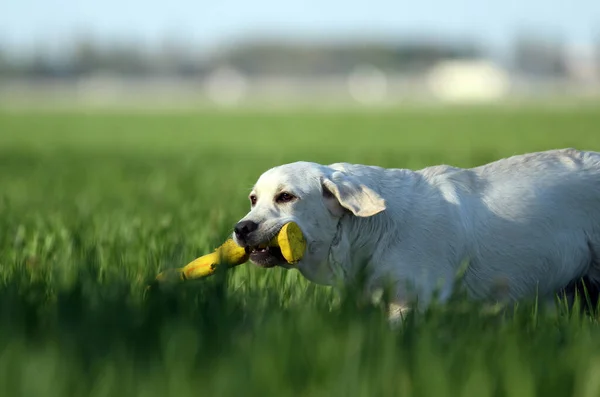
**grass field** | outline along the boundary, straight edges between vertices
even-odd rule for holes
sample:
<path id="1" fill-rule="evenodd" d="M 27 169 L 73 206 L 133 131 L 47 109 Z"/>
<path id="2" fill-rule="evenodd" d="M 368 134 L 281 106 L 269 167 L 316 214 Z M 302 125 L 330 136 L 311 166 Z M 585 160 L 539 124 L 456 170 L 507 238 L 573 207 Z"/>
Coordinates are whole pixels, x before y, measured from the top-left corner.
<path id="1" fill-rule="evenodd" d="M 244 112 L 217 112 L 165 114 L 87 113 L 0 113 L 0 396 L 149 396 L 475 396 L 568 396 L 591 397 L 600 395 L 600 328 L 595 318 L 564 310 L 558 315 L 542 312 L 529 302 L 502 314 L 483 314 L 478 305 L 461 300 L 409 317 L 402 329 L 390 330 L 381 307 L 356 308 L 346 295 L 307 283 L 296 271 L 262 270 L 247 264 L 221 276 L 145 295 L 143 286 L 161 270 L 182 265 L 222 243 L 236 221 L 248 210 L 248 190 L 261 172 L 274 165 L 302 159 L 328 163 L 339 161 L 367 163 L 390 167 L 418 168 L 440 163 L 469 167 L 513 154 L 562 147 L 600 150 L 600 109 L 537 109 L 530 107 L 525 110 L 488 108 L 357 112 L 279 112 L 275 114 Z"/>

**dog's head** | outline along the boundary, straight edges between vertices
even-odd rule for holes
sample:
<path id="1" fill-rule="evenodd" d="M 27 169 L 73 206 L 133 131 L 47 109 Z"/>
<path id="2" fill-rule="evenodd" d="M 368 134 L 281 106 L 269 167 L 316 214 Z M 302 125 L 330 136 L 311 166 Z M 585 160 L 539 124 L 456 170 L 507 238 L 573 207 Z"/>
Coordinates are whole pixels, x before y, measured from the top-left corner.
<path id="1" fill-rule="evenodd" d="M 344 216 L 368 217 L 385 210 L 384 200 L 375 192 L 367 187 L 362 178 L 325 166 L 308 162 L 297 162 L 272 168 L 261 175 L 249 195 L 252 210 L 235 225 L 234 239 L 238 245 L 250 248 L 250 261 L 262 267 L 282 266 L 289 267 L 279 251 L 274 248 L 259 249 L 258 246 L 265 243 L 275 236 L 282 226 L 289 222 L 297 223 L 305 236 L 307 243 L 305 254 L 297 266 L 304 276 L 317 283 L 330 284 L 334 275 L 328 263 L 329 251 L 336 235 L 339 221 Z"/>

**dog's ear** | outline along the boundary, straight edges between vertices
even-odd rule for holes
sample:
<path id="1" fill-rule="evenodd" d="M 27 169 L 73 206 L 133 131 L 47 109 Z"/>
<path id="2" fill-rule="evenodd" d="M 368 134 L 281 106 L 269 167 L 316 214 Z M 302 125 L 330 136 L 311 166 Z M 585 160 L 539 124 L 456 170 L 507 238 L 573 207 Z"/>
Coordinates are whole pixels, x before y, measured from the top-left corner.
<path id="1" fill-rule="evenodd" d="M 336 216 L 342 216 L 346 209 L 356 216 L 363 217 L 370 217 L 382 211 L 386 208 L 384 199 L 374 191 L 363 184 L 355 178 L 341 172 L 337 171 L 331 175 L 331 178 L 323 177 L 321 182 L 324 200 L 329 210 Z"/>

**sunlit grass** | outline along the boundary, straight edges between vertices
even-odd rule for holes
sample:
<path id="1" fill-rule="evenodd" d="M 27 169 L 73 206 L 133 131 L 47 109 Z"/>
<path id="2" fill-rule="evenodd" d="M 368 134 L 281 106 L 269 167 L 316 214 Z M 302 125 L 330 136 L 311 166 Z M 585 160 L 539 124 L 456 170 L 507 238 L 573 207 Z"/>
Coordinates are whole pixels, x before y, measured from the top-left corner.
<path id="1" fill-rule="evenodd" d="M 181 265 L 223 243 L 235 222 L 248 210 L 247 192 L 260 173 L 273 165 L 301 159 L 328 163 L 343 161 L 413 168 L 442 163 L 469 167 L 518 153 L 562 147 L 599 150 L 600 110 L 529 110 L 476 109 L 350 113 L 223 113 L 139 115 L 109 114 L 0 114 L 0 396 L 196 396 L 200 395 L 349 396 L 595 396 L 600 394 L 600 329 L 594 317 L 566 309 L 547 313 L 531 301 L 496 313 L 462 299 L 409 317 L 400 329 L 389 328 L 383 307 L 359 307 L 332 289 L 308 283 L 296 271 L 262 270 L 246 264 L 218 277 L 149 293 L 144 287 L 160 270 Z"/>

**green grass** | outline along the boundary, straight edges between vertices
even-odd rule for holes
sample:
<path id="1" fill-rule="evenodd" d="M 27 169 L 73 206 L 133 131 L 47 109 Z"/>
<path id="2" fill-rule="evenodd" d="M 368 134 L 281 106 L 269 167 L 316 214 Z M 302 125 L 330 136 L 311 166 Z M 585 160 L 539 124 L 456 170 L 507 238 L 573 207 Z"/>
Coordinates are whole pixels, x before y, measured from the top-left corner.
<path id="1" fill-rule="evenodd" d="M 389 329 L 382 307 L 358 308 L 342 293 L 308 283 L 295 271 L 263 270 L 247 265 L 210 279 L 144 294 L 144 285 L 161 270 L 181 265 L 223 243 L 235 222 L 248 210 L 247 193 L 260 172 L 274 165 L 302 159 L 327 163 L 343 161 L 413 168 L 442 163 L 469 167 L 518 153 L 562 147 L 600 150 L 600 109 L 550 110 L 530 108 L 521 110 L 494 108 L 336 113 L 300 111 L 275 113 L 221 112 L 191 114 L 61 113 L 0 113 L 0 396 L 298 396 L 600 396 L 600 328 L 595 318 L 564 310 L 558 314 L 544 313 L 528 301 L 509 311 L 486 315 L 478 305 L 459 299 L 447 306 L 410 316 L 402 329 Z"/>

